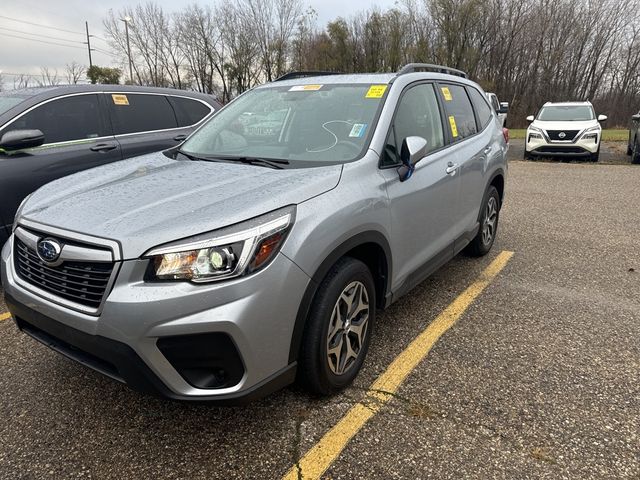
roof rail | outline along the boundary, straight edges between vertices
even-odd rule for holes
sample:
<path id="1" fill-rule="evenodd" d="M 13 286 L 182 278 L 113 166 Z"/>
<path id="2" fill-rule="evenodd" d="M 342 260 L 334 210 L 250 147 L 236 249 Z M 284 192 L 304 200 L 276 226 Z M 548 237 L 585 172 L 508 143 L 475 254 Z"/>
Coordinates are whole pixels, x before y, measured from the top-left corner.
<path id="1" fill-rule="evenodd" d="M 468 78 L 466 73 L 460 70 L 444 66 L 431 64 L 417 63 L 411 63 L 402 67 L 397 73 L 398 76 L 419 71 L 428 71 L 447 74 L 458 76 L 464 78 Z"/>
<path id="2" fill-rule="evenodd" d="M 290 72 L 283 75 L 274 80 L 274 82 L 302 78 L 317 76 L 337 75 L 341 74 L 340 72 L 320 71 L 293 71 L 295 72 Z"/>

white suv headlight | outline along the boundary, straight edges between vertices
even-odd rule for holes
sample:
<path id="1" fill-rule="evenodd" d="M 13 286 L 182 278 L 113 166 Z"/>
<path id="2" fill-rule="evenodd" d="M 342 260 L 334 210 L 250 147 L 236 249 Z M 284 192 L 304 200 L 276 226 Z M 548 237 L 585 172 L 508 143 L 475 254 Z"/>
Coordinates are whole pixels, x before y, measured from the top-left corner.
<path id="1" fill-rule="evenodd" d="M 587 129 L 584 133 L 581 138 L 581 140 L 594 140 L 594 142 L 598 142 L 598 137 L 600 133 L 601 129 L 599 126 L 598 126 Z"/>
<path id="2" fill-rule="evenodd" d="M 294 221 L 295 215 L 295 206 L 290 206 L 230 227 L 152 249 L 143 257 L 152 259 L 151 272 L 151 280 L 186 280 L 198 283 L 214 281 L 236 277 L 257 271 L 267 266 L 280 249 Z"/>

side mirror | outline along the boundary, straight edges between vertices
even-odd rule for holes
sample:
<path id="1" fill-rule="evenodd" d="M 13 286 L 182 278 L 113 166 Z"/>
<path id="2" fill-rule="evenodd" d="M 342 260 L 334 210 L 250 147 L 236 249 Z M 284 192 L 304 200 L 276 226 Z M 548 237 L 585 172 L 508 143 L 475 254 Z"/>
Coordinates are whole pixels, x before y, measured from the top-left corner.
<path id="1" fill-rule="evenodd" d="M 533 115 L 529 115 L 531 116 L 527 116 L 526 119 L 530 123 L 534 121 L 534 119 L 535 119 Z"/>
<path id="2" fill-rule="evenodd" d="M 12 130 L 4 134 L 0 140 L 0 148 L 8 151 L 11 150 L 17 150 L 36 147 L 43 144 L 45 139 L 42 131 L 35 129 L 31 130 Z"/>
<path id="3" fill-rule="evenodd" d="M 635 121 L 639 121 L 640 119 L 640 113 L 634 115 L 630 118 Z"/>
<path id="4" fill-rule="evenodd" d="M 418 136 L 409 136 L 404 139 L 401 148 L 401 152 L 400 156 L 402 164 L 398 170 L 399 177 L 401 181 L 409 180 L 415 168 L 415 165 L 426 155 L 427 149 L 427 140 Z"/>
<path id="5" fill-rule="evenodd" d="M 599 115 L 597 119 L 599 123 L 600 122 L 603 122 L 607 120 L 609 118 L 605 115 Z"/>
<path id="6" fill-rule="evenodd" d="M 501 102 L 500 105 L 500 109 L 499 107 L 498 113 L 503 114 L 507 114 L 509 111 L 509 103 L 507 102 Z"/>

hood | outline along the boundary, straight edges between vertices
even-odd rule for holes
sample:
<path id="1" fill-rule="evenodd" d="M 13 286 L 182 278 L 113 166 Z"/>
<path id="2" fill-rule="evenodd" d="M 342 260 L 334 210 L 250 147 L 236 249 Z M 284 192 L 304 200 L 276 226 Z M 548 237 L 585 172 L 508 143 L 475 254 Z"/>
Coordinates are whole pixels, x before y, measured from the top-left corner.
<path id="1" fill-rule="evenodd" d="M 545 121 L 535 120 L 531 125 L 544 130 L 576 130 L 581 131 L 585 129 L 594 127 L 599 125 L 599 121 L 595 120 L 579 121 Z"/>
<path id="2" fill-rule="evenodd" d="M 24 205 L 20 217 L 47 225 L 108 239 L 120 241 L 124 259 L 137 258 L 151 248 L 169 242 L 225 227 L 288 205 L 297 204 L 332 189 L 339 183 L 342 165 L 294 169 L 276 169 L 237 163 L 173 160 L 159 152 L 84 171 L 49 183 L 35 192 Z"/>

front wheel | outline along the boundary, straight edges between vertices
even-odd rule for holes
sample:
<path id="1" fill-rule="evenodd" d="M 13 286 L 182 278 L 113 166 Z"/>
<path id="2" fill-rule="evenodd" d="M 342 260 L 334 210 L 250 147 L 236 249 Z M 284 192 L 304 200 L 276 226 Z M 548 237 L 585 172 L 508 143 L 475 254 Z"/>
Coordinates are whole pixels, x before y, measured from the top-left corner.
<path id="1" fill-rule="evenodd" d="M 590 161 L 593 162 L 598 162 L 599 160 L 600 147 L 598 150 L 594 153 L 590 154 Z"/>
<path id="2" fill-rule="evenodd" d="M 489 188 L 486 194 L 481 207 L 481 213 L 479 221 L 480 227 L 476 236 L 467 247 L 466 251 L 469 255 L 478 257 L 486 255 L 492 248 L 497 232 L 500 208 L 500 197 L 496 188 L 492 184 Z"/>
<path id="3" fill-rule="evenodd" d="M 368 267 L 362 262 L 354 258 L 344 257 L 333 266 L 319 286 L 305 329 L 299 363 L 299 379 L 311 393 L 319 395 L 329 395 L 349 385 L 357 375 L 362 366 L 368 349 L 376 311 L 376 295 L 373 277 Z"/>

